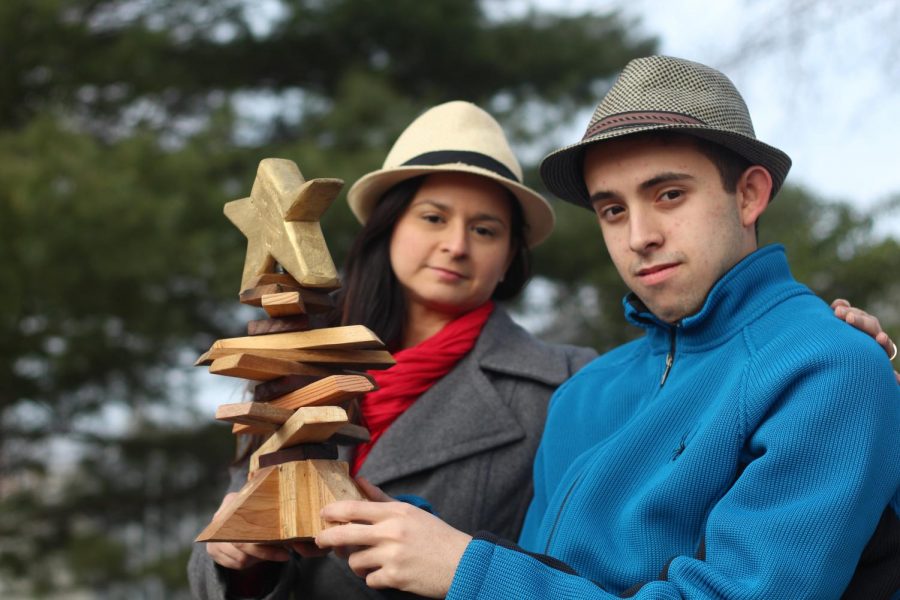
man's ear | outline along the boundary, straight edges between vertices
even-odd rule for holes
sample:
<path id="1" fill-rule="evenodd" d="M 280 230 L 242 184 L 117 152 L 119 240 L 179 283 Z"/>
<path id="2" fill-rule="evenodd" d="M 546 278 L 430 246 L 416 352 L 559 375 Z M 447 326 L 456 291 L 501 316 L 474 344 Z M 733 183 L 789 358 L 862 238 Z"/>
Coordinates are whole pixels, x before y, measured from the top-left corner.
<path id="1" fill-rule="evenodd" d="M 736 192 L 739 210 L 741 214 L 742 224 L 746 227 L 754 225 L 766 208 L 770 200 L 773 185 L 771 176 L 767 169 L 759 165 L 752 165 L 745 170 L 738 181 Z"/>

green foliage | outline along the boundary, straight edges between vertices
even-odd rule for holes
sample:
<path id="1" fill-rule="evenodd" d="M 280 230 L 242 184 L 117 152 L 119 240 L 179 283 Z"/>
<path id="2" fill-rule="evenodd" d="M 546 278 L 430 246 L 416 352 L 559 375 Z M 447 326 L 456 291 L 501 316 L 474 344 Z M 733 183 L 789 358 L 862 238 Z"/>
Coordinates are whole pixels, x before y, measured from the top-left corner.
<path id="1" fill-rule="evenodd" d="M 235 314 L 245 242 L 221 213 L 224 202 L 248 195 L 259 159 L 275 156 L 294 159 L 307 177 L 339 177 L 349 181 L 380 165 L 389 144 L 415 114 L 440 101 L 461 98 L 478 102 L 502 117 L 517 141 L 539 152 L 554 142 L 547 134 L 594 101 L 595 92 L 631 57 L 652 51 L 654 40 L 634 38 L 616 15 L 567 17 L 537 13 L 514 19 L 491 18 L 478 0 L 361 0 L 248 2 L 244 0 L 5 0 L 0 9 L 0 282 L 0 595 L 51 596 L 62 590 L 118 596 L 175 597 L 185 594 L 184 564 L 191 539 L 207 521 L 221 497 L 233 436 L 198 412 L 192 389 L 182 389 L 189 363 L 216 338 L 239 334 L 244 318 Z M 358 227 L 340 197 L 324 221 L 330 247 L 338 264 Z"/>

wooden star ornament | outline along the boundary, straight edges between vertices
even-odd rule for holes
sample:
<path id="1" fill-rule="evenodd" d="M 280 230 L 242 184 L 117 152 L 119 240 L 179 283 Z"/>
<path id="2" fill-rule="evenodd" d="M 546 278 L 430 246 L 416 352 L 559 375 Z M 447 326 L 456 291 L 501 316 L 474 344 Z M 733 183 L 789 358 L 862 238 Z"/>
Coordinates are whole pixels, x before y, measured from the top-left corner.
<path id="1" fill-rule="evenodd" d="M 242 278 L 241 291 L 251 288 L 258 276 L 275 272 L 276 262 L 302 286 L 335 290 L 339 285 L 338 276 L 320 226 L 321 216 L 334 200 L 343 184 L 343 180 L 322 178 L 306 181 L 295 163 L 285 159 L 268 158 L 260 162 L 250 197 L 225 203 L 224 214 L 249 239 Z"/>

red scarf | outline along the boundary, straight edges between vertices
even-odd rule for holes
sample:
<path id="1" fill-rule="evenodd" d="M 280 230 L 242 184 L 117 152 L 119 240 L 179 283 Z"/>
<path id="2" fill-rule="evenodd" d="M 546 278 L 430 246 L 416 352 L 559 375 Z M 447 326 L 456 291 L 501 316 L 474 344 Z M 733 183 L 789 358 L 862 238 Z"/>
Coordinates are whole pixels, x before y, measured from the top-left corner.
<path id="1" fill-rule="evenodd" d="M 425 392 L 436 382 L 450 372 L 460 359 L 472 349 L 484 325 L 494 308 L 494 303 L 490 300 L 477 308 L 458 317 L 445 325 L 439 332 L 415 346 L 394 353 L 395 365 L 385 370 L 373 370 L 368 372 L 375 380 L 378 388 L 363 397 L 360 406 L 364 421 L 370 432 L 371 441 L 357 446 L 352 468 L 353 475 L 357 473 L 374 445 L 387 428 Z"/>

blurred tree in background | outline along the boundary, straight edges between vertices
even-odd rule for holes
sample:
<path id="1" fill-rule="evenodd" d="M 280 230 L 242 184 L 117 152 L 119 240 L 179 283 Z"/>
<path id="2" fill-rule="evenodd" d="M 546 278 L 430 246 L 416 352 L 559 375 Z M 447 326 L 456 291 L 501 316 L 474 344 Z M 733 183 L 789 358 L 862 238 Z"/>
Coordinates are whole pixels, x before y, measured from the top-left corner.
<path id="1" fill-rule="evenodd" d="M 190 543 L 220 500 L 233 440 L 228 430 L 199 413 L 187 365 L 216 338 L 240 334 L 237 297 L 245 243 L 222 214 L 223 203 L 248 194 L 259 159 L 272 156 L 295 159 L 306 176 L 352 178 L 379 166 L 392 140 L 415 115 L 434 103 L 460 98 L 478 102 L 507 123 L 517 144 L 543 150 L 555 143 L 543 134 L 569 122 L 575 111 L 588 108 L 627 59 L 653 51 L 655 40 L 632 37 L 630 26 L 616 15 L 566 17 L 536 12 L 512 19 L 495 10 L 502 3 L 467 0 L 330 1 L 166 0 L 4 0 L 0 10 L 0 410 L 0 596 L 48 597 L 74 591 L 99 597 L 185 597 L 185 562 Z M 337 263 L 358 227 L 340 200 L 328 213 L 324 226 Z"/>
<path id="2" fill-rule="evenodd" d="M 474 101 L 498 116 L 525 157 L 528 183 L 539 188 L 535 157 L 569 139 L 559 136 L 579 111 L 591 108 L 628 59 L 653 52 L 656 40 L 636 36 L 634 26 L 616 14 L 567 16 L 535 12 L 517 18 L 502 15 L 503 0 L 192 0 L 4 0 L 0 5 L 0 486 L 0 596 L 50 597 L 72 590 L 99 597 L 185 598 L 185 565 L 190 542 L 220 502 L 233 441 L 229 431 L 198 411 L 196 382 L 187 367 L 215 338 L 239 335 L 247 318 L 235 313 L 245 241 L 222 215 L 223 203 L 248 194 L 259 159 L 278 156 L 296 160 L 306 177 L 353 178 L 379 167 L 392 141 L 414 116 L 431 105 L 454 98 Z M 900 321 L 889 273 L 900 272 L 898 241 L 871 236 L 873 216 L 787 187 L 764 218 L 762 238 L 785 241 L 797 276 L 827 298 L 844 296 L 878 313 L 895 332 Z M 620 302 L 624 289 L 608 260 L 593 217 L 581 209 L 557 203 L 559 227 L 535 257 L 539 276 L 520 312 L 539 319 L 550 337 L 606 349 L 639 333 L 623 323 Z M 338 264 L 358 227 L 340 198 L 322 223 Z"/>

